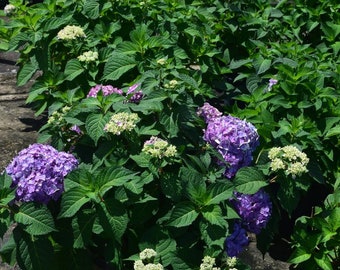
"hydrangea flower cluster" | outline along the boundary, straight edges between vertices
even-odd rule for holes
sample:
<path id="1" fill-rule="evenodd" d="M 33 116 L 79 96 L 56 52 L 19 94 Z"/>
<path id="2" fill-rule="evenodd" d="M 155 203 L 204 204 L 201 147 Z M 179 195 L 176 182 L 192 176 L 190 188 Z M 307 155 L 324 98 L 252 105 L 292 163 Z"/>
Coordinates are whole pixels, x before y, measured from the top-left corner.
<path id="1" fill-rule="evenodd" d="M 146 142 L 145 141 L 142 151 L 143 152 L 151 156 L 156 158 L 161 159 L 165 157 L 172 157 L 176 155 L 177 151 L 175 146 L 170 144 L 166 141 L 157 137 L 153 136 Z"/>
<path id="2" fill-rule="evenodd" d="M 7 4 L 4 8 L 4 12 L 6 16 L 10 16 L 11 15 L 15 12 L 16 8 L 13 4 Z"/>
<path id="3" fill-rule="evenodd" d="M 198 116 L 203 117 L 203 118 L 207 124 L 210 120 L 211 120 L 218 117 L 222 116 L 222 112 L 221 112 L 216 108 L 210 105 L 209 103 L 205 102 L 203 106 L 198 109 L 197 114 Z"/>
<path id="4" fill-rule="evenodd" d="M 170 80 L 168 84 L 167 82 L 164 86 L 165 86 L 165 88 L 173 89 L 178 85 L 178 81 L 176 80 Z"/>
<path id="5" fill-rule="evenodd" d="M 123 93 L 123 91 L 122 90 L 112 86 L 113 85 L 103 85 L 99 84 L 91 88 L 87 96 L 87 98 L 92 97 L 96 98 L 100 90 L 101 91 L 102 91 L 103 96 L 107 96 L 115 93 L 116 94 L 122 95 Z"/>
<path id="6" fill-rule="evenodd" d="M 237 270 L 235 267 L 237 263 L 237 257 L 227 257 L 226 263 L 229 268 L 229 270 Z"/>
<path id="7" fill-rule="evenodd" d="M 247 230 L 253 233 L 258 234 L 262 229 L 266 227 L 271 215 L 272 205 L 269 195 L 264 191 L 261 188 L 257 193 L 253 194 L 246 194 L 236 193 L 233 202 L 235 209 L 241 218 L 242 224 Z"/>
<path id="8" fill-rule="evenodd" d="M 229 115 L 211 118 L 209 117 L 217 113 L 215 111 L 209 114 L 207 109 L 202 115 L 209 118 L 203 138 L 218 151 L 229 165 L 225 172 L 225 176 L 228 178 L 232 178 L 240 168 L 251 165 L 252 159 L 252 154 L 253 152 L 259 144 L 259 137 L 256 129 L 252 124 L 238 118 Z"/>
<path id="9" fill-rule="evenodd" d="M 73 155 L 65 152 L 59 152 L 51 146 L 40 144 L 32 144 L 27 148 L 20 151 L 10 164 L 6 167 L 6 171 L 13 181 L 12 186 L 16 188 L 16 199 L 25 202 L 38 202 L 46 204 L 51 200 L 58 200 L 64 189 L 63 183 L 64 177 L 78 166 L 78 161 Z"/>
<path id="10" fill-rule="evenodd" d="M 85 38 L 86 36 L 82 28 L 78 26 L 72 25 L 68 25 L 58 32 L 57 37 L 58 39 L 67 41 L 72 40 L 74 40 L 78 38 Z"/>
<path id="11" fill-rule="evenodd" d="M 275 147 L 271 148 L 268 154 L 269 159 L 271 160 L 270 167 L 273 171 L 283 170 L 286 175 L 290 175 L 294 178 L 308 171 L 307 166 L 309 159 L 306 154 L 300 151 L 297 147 L 290 145 L 282 147 Z"/>
<path id="12" fill-rule="evenodd" d="M 102 91 L 103 96 L 107 96 L 113 94 L 117 94 L 123 96 L 124 92 L 120 89 L 112 86 L 113 85 L 104 85 L 98 84 L 90 89 L 89 94 L 88 92 L 87 98 L 92 97 L 96 98 L 100 90 L 101 91 Z M 139 86 L 139 84 L 135 84 L 128 88 L 126 95 L 127 101 L 130 102 L 135 103 L 139 103 L 140 101 L 143 97 L 144 96 L 142 90 L 137 90 Z"/>
<path id="13" fill-rule="evenodd" d="M 267 86 L 267 91 L 271 91 L 272 87 L 278 83 L 278 80 L 271 78 L 269 81 L 268 88 Z"/>
<path id="14" fill-rule="evenodd" d="M 136 113 L 120 112 L 122 113 L 118 113 L 114 114 L 104 128 L 104 131 L 112 133 L 116 135 L 120 135 L 122 131 L 131 131 L 136 125 L 139 119 L 138 115 Z"/>
<path id="15" fill-rule="evenodd" d="M 220 270 L 220 268 L 219 267 L 215 267 L 215 258 L 213 258 L 209 256 L 205 256 L 203 259 L 201 264 L 200 265 L 200 270 Z"/>
<path id="16" fill-rule="evenodd" d="M 98 58 L 98 52 L 92 51 L 89 51 L 85 52 L 81 55 L 77 57 L 80 62 L 93 62 L 97 60 Z"/>
<path id="17" fill-rule="evenodd" d="M 140 90 L 137 91 L 139 84 L 135 84 L 130 87 L 129 87 L 127 92 L 126 94 L 129 102 L 135 103 L 139 103 L 140 101 L 143 97 L 144 96 L 142 91 Z"/>
<path id="18" fill-rule="evenodd" d="M 134 266 L 134 270 L 162 270 L 165 268 L 159 263 L 154 263 L 154 260 L 157 255 L 157 253 L 155 250 L 151 249 L 146 249 L 139 253 L 139 260 L 135 261 Z"/>
<path id="19" fill-rule="evenodd" d="M 249 239 L 248 239 L 246 231 L 240 224 L 236 222 L 234 225 L 233 229 L 233 233 L 229 236 L 227 238 L 225 243 L 227 255 L 230 257 L 234 257 L 238 256 L 249 243 Z"/>
<path id="20" fill-rule="evenodd" d="M 68 106 L 64 106 L 60 111 L 54 111 L 49 117 L 47 123 L 54 126 L 60 126 L 66 124 L 66 122 L 64 118 L 65 114 L 67 114 L 67 112 L 72 108 Z"/>

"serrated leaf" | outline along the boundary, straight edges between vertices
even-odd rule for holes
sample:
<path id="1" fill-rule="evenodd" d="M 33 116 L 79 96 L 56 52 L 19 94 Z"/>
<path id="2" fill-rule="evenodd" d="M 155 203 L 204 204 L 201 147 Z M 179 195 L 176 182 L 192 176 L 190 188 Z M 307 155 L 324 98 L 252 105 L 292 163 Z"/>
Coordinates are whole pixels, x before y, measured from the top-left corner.
<path id="1" fill-rule="evenodd" d="M 340 135 L 340 125 L 338 125 L 328 130 L 325 136 L 327 138 L 334 136 Z"/>
<path id="2" fill-rule="evenodd" d="M 194 204 L 190 202 L 181 202 L 176 205 L 175 206 L 171 214 L 170 221 L 168 224 L 170 226 L 179 227 L 183 227 L 191 225 L 196 219 L 198 217 L 198 213 L 195 208 L 196 208 Z"/>
<path id="3" fill-rule="evenodd" d="M 219 205 L 210 205 L 209 207 L 205 207 L 202 212 L 203 217 L 210 223 L 224 228 L 227 227 L 227 223 L 223 216 L 222 210 L 221 209 Z"/>
<path id="4" fill-rule="evenodd" d="M 137 65 L 137 63 L 134 58 L 128 56 L 124 54 L 113 53 L 106 63 L 104 69 L 103 80 L 107 81 L 108 80 L 113 80 L 111 81 L 117 80 L 124 74 L 133 68 Z"/>
<path id="5" fill-rule="evenodd" d="M 237 173 L 234 180 L 234 184 L 237 191 L 244 194 L 252 194 L 256 193 L 259 189 L 269 184 L 265 181 L 265 180 L 263 175 L 258 171 L 255 169 L 251 167 L 242 167 Z"/>
<path id="6" fill-rule="evenodd" d="M 109 119 L 109 115 L 97 114 L 90 114 L 87 118 L 86 120 L 85 127 L 88 134 L 93 140 L 95 143 L 96 145 L 99 139 L 99 138 L 105 134 L 104 128 Z"/>
<path id="7" fill-rule="evenodd" d="M 89 191 L 81 186 L 78 187 L 74 188 L 63 193 L 61 201 L 61 209 L 58 218 L 62 218 L 71 217 L 75 215 L 84 204 L 90 201 L 90 198 L 86 197 L 86 193 Z"/>
<path id="8" fill-rule="evenodd" d="M 97 1 L 93 0 L 87 0 L 84 5 L 83 8 L 83 13 L 87 18 L 92 19 L 97 19 L 99 16 L 99 3 Z"/>
<path id="9" fill-rule="evenodd" d="M 257 69 L 257 74 L 261 74 L 265 72 L 270 68 L 271 64 L 271 60 L 267 59 L 264 59 L 260 64 Z"/>
<path id="10" fill-rule="evenodd" d="M 209 197 L 210 197 L 209 201 L 206 202 L 206 205 L 209 205 L 218 204 L 223 201 L 225 201 L 231 198 L 233 194 L 234 188 L 233 183 L 229 181 L 224 183 L 219 182 L 211 185 L 208 190 L 210 195 Z"/>
<path id="11" fill-rule="evenodd" d="M 25 231 L 32 235 L 44 235 L 54 231 L 56 231 L 52 215 L 48 209 L 45 205 L 40 205 L 33 203 L 29 202 L 24 204 L 20 207 L 18 212 L 14 216 L 14 220 L 19 223 L 25 226 Z"/>
<path id="12" fill-rule="evenodd" d="M 168 238 L 166 239 L 164 239 L 160 240 L 156 247 L 156 251 L 159 256 L 161 257 L 162 265 L 165 267 L 169 265 L 170 265 L 171 262 L 173 257 L 172 258 L 172 253 L 175 252 L 177 247 L 176 242 L 174 239 Z"/>
<path id="13" fill-rule="evenodd" d="M 68 61 L 65 67 L 65 71 L 64 72 L 65 76 L 65 80 L 67 80 L 71 81 L 75 79 L 78 76 L 84 71 L 84 69 L 80 63 L 77 59 L 72 59 Z"/>
<path id="14" fill-rule="evenodd" d="M 232 69 L 236 69 L 242 66 L 252 62 L 252 60 L 250 59 L 236 60 L 232 59 L 232 61 L 230 63 L 229 68 Z"/>
<path id="15" fill-rule="evenodd" d="M 126 229 L 129 219 L 127 213 L 123 204 L 113 198 L 109 198 L 97 205 L 97 211 L 100 223 L 104 230 L 107 235 L 116 239 L 119 243 Z"/>
<path id="16" fill-rule="evenodd" d="M 311 256 L 311 254 L 304 250 L 305 249 L 299 248 L 295 250 L 291 256 L 291 258 L 289 260 L 290 263 L 297 264 L 301 263 L 308 260 Z"/>
<path id="17" fill-rule="evenodd" d="M 136 173 L 129 170 L 123 167 L 117 168 L 112 167 L 110 168 L 104 169 L 98 176 L 94 184 L 98 189 L 98 191 L 101 197 L 103 197 L 105 193 L 113 187 L 116 186 L 122 186 L 132 179 L 135 178 L 139 178 L 136 174 Z"/>
<path id="18" fill-rule="evenodd" d="M 49 31 L 57 29 L 64 25 L 68 23 L 71 16 L 66 16 L 68 17 L 55 17 L 47 19 L 46 20 L 44 26 L 44 31 Z"/>
<path id="19" fill-rule="evenodd" d="M 35 82 L 33 86 L 31 88 L 27 100 L 26 98 L 26 103 L 30 103 L 36 100 L 36 98 L 39 98 L 39 94 L 40 95 L 49 89 L 48 88 L 43 82 Z"/>
<path id="20" fill-rule="evenodd" d="M 36 57 L 31 57 L 30 60 L 31 61 L 27 63 L 19 70 L 17 78 L 17 82 L 18 86 L 22 86 L 26 84 L 33 76 L 38 69 L 38 63 L 35 58 Z"/>
<path id="21" fill-rule="evenodd" d="M 33 240 L 32 236 L 27 234 L 19 229 L 20 228 L 15 228 L 13 232 L 14 238 L 16 245 L 16 256 L 17 262 L 20 268 L 24 270 L 51 270 L 56 269 L 56 263 L 53 254 L 54 254 L 51 242 L 46 238 L 37 238 Z"/>
<path id="22" fill-rule="evenodd" d="M 74 236 L 73 248 L 85 248 L 86 245 L 91 242 L 92 231 L 96 214 L 92 213 L 81 212 L 77 214 L 77 215 L 72 221 L 73 234 Z"/>

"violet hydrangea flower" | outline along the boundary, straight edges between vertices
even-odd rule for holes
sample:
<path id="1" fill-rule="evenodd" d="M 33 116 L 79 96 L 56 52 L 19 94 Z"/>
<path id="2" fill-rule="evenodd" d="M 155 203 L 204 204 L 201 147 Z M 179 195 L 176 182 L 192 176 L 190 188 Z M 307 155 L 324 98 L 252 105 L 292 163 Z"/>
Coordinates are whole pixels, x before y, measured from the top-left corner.
<path id="1" fill-rule="evenodd" d="M 102 91 L 103 96 L 107 96 L 115 93 L 121 95 L 123 94 L 123 91 L 121 89 L 114 87 L 111 85 L 103 85 L 99 84 L 91 88 L 87 96 L 88 98 L 91 97 L 97 97 L 99 91 Z"/>
<path id="2" fill-rule="evenodd" d="M 256 129 L 252 124 L 238 118 L 228 115 L 229 116 L 224 116 L 212 118 L 208 121 L 206 130 L 205 130 L 203 138 L 218 151 L 229 165 L 225 172 L 225 176 L 228 178 L 232 178 L 240 168 L 251 165 L 252 159 L 252 154 L 253 152 L 259 144 L 259 136 Z"/>
<path id="3" fill-rule="evenodd" d="M 134 103 L 139 103 L 140 101 L 143 97 L 144 96 L 142 91 L 140 90 L 137 91 L 139 84 L 135 84 L 130 87 L 129 87 L 127 92 L 126 94 L 128 98 L 128 101 Z"/>
<path id="4" fill-rule="evenodd" d="M 247 236 L 246 231 L 244 228 L 242 228 L 240 224 L 236 222 L 234 225 L 233 229 L 233 233 L 229 236 L 227 238 L 225 244 L 226 248 L 226 252 L 229 257 L 235 257 L 239 255 L 243 250 L 245 246 L 249 245 L 249 240 Z"/>
<path id="5" fill-rule="evenodd" d="M 58 200 L 64 189 L 63 180 L 66 175 L 78 166 L 78 161 L 73 155 L 65 152 L 59 152 L 51 146 L 36 143 L 31 145 L 27 148 L 20 151 L 10 164 L 6 168 L 6 172 L 12 179 L 12 186 L 16 188 L 16 199 L 25 202 L 33 201 L 47 204 L 51 200 Z"/>
<path id="6" fill-rule="evenodd" d="M 251 195 L 247 194 L 236 193 L 236 197 L 233 201 L 233 204 L 242 221 L 242 224 L 247 230 L 256 234 L 260 233 L 262 228 L 266 227 L 271 215 L 272 205 L 269 195 L 261 189 L 256 193 Z"/>
<path id="7" fill-rule="evenodd" d="M 205 122 L 209 122 L 209 121 L 214 119 L 215 118 L 222 116 L 222 113 L 216 108 L 210 105 L 209 103 L 205 102 L 203 106 L 198 109 L 197 114 L 199 116 L 203 117 L 205 121 Z"/>

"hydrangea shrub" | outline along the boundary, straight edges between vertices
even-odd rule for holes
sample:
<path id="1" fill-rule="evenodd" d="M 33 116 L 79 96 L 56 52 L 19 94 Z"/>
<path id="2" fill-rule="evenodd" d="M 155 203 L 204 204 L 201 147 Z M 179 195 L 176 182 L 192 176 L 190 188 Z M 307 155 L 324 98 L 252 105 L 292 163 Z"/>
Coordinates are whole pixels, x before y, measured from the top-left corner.
<path id="1" fill-rule="evenodd" d="M 265 252 L 277 230 L 278 213 L 285 212 L 292 218 L 301 200 L 314 188 L 324 187 L 334 191 L 339 185 L 338 126 L 340 122 L 337 83 L 338 49 L 336 23 L 338 19 L 337 4 L 325 0 L 310 4 L 290 1 L 275 3 L 236 1 L 106 1 L 102 0 L 68 1 L 47 0 L 32 6 L 21 0 L 12 0 L 11 20 L 0 24 L 0 49 L 20 50 L 18 85 L 24 85 L 35 77 L 27 100 L 39 114 L 46 114 L 49 120 L 40 130 L 39 143 L 48 143 L 60 152 L 70 152 L 80 164 L 63 178 L 63 191 L 50 201 L 17 202 L 12 177 L 6 173 L 0 176 L 1 198 L 1 232 L 11 224 L 17 224 L 8 245 L 0 251 L 5 261 L 19 264 L 22 269 L 35 269 L 47 265 L 56 269 L 93 269 L 93 263 L 108 269 L 133 269 L 141 251 L 152 248 L 157 254 L 153 262 L 139 261 L 136 266 L 144 269 L 160 267 L 177 270 L 207 268 L 246 269 L 242 264 L 227 264 L 231 257 L 239 255 L 248 243 L 247 233 L 253 230 L 257 235 L 258 248 Z M 281 150 L 293 145 L 308 156 L 298 157 L 299 163 L 284 157 L 287 153 Z M 337 264 L 332 245 L 327 244 L 322 250 L 334 258 L 328 264 Z M 280 154 L 271 161 L 268 152 L 275 147 L 280 148 Z M 30 183 L 38 192 L 40 181 Z M 313 260 L 320 264 L 322 260 L 316 256 Z M 299 257 L 292 262 L 300 264 Z"/>

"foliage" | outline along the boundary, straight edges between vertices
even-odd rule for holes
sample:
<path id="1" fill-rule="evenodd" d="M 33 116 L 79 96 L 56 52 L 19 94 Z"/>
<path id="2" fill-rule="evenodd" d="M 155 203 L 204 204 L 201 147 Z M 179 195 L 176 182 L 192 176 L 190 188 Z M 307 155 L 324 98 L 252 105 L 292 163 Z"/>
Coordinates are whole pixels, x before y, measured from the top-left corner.
<path id="1" fill-rule="evenodd" d="M 333 194 L 328 195 L 322 207 L 317 207 L 313 216 L 309 217 L 303 216 L 298 219 L 296 224 L 295 231 L 292 237 L 295 248 L 290 260 L 293 264 L 298 264 L 298 269 L 328 269 L 330 270 L 339 268 L 340 262 L 340 241 L 339 237 L 340 229 L 340 192 L 338 188 Z"/>
<path id="2" fill-rule="evenodd" d="M 315 204 L 320 204 L 329 193 L 337 194 L 340 163 L 340 114 L 339 91 L 340 15 L 337 1 L 257 1 L 181 0 L 113 1 L 95 0 L 69 1 L 49 0 L 32 5 L 20 0 L 12 0 L 15 10 L 8 21 L 0 20 L 0 50 L 20 51 L 17 85 L 24 85 L 35 77 L 27 101 L 40 114 L 45 114 L 50 119 L 40 130 L 39 142 L 47 142 L 59 150 L 73 152 L 81 165 L 64 179 L 65 190 L 60 200 L 43 205 L 36 203 L 17 203 L 9 176 L 1 174 L 1 236 L 14 220 L 17 224 L 11 239 L 1 250 L 2 259 L 11 263 L 17 261 L 22 269 L 64 268 L 68 269 L 89 268 L 93 262 L 117 269 L 131 269 L 140 251 L 150 247 L 157 251 L 157 260 L 168 269 L 198 269 L 204 255 L 214 257 L 221 264 L 225 258 L 225 239 L 232 234 L 232 226 L 239 216 L 230 202 L 235 193 L 254 194 L 262 187 L 270 194 L 273 207 L 273 216 L 264 233 L 258 236 L 259 249 L 265 253 L 278 229 L 278 220 L 287 212 L 292 223 L 300 201 L 319 186 L 326 191 Z M 231 181 L 224 176 L 225 165 L 219 152 L 202 139 L 206 123 L 195 113 L 207 101 L 225 114 L 246 120 L 255 126 L 260 137 L 260 145 L 253 154 L 252 167 L 242 167 Z M 312 248 L 321 247 L 321 252 L 293 260 L 294 264 L 309 260 L 320 261 L 334 250 L 332 245 L 339 240 L 335 230 L 322 236 L 332 219 L 332 210 L 328 206 L 317 212 L 315 218 L 300 217 L 297 221 L 297 232 L 292 239 L 299 253 L 307 249 L 301 236 L 310 227 L 317 229 L 318 240 Z M 296 177 L 271 170 L 268 155 L 270 148 L 295 145 L 309 157 L 308 172 Z M 156 137 L 176 148 L 176 155 L 161 154 L 161 159 L 143 152 L 145 142 Z M 122 130 L 119 135 L 108 132 L 105 127 L 120 113 L 134 116 L 136 120 L 129 130 Z M 91 87 L 109 86 L 120 91 L 107 95 L 102 91 L 88 98 Z M 77 37 L 68 39 L 59 32 L 67 26 L 80 27 Z M 129 89 L 137 85 L 142 94 L 141 99 L 133 99 Z M 269 79 L 277 79 L 276 84 L 268 83 Z M 327 218 L 318 224 L 319 217 Z"/>

